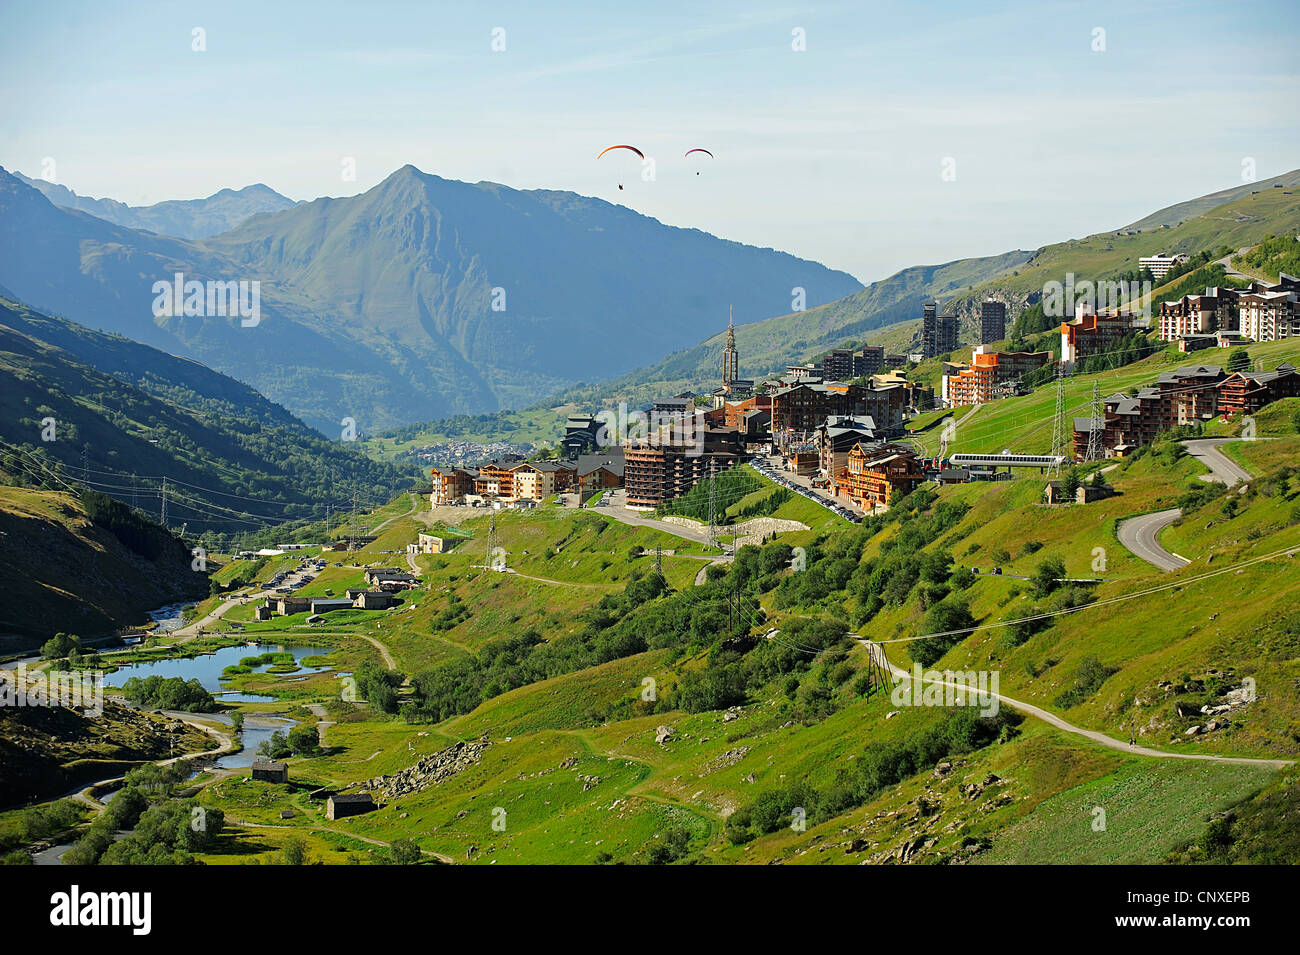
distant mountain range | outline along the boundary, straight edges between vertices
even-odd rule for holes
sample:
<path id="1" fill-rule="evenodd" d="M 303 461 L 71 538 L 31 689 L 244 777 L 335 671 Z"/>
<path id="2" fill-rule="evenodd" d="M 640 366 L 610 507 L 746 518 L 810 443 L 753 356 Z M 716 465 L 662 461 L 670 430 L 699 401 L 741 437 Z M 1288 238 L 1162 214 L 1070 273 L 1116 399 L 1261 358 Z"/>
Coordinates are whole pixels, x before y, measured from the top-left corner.
<path id="1" fill-rule="evenodd" d="M 65 186 L 14 172 L 16 178 L 38 190 L 56 206 L 80 211 L 128 228 L 191 239 L 208 237 L 228 231 L 255 215 L 279 211 L 292 207 L 296 202 L 259 183 L 236 190 L 227 188 L 205 198 L 192 200 L 170 200 L 146 206 L 130 206 L 112 199 L 96 199 L 79 195 Z"/>
<path id="2" fill-rule="evenodd" d="M 361 196 L 313 201 L 254 218 L 218 236 L 191 241 L 137 230 L 49 202 L 37 188 L 0 171 L 0 284 L 31 305 L 189 357 L 248 382 L 329 435 L 349 416 L 363 433 L 456 413 L 524 406 L 579 380 L 615 377 L 726 324 L 729 307 L 742 324 L 788 311 L 799 289 L 810 306 L 831 302 L 862 289 L 854 277 L 784 253 L 726 241 L 697 230 L 671 227 L 621 206 L 567 192 L 514 190 L 495 184 L 454 182 L 405 166 Z M 260 281 L 261 320 L 254 328 L 220 316 L 155 317 L 153 284 L 178 274 L 197 282 Z"/>

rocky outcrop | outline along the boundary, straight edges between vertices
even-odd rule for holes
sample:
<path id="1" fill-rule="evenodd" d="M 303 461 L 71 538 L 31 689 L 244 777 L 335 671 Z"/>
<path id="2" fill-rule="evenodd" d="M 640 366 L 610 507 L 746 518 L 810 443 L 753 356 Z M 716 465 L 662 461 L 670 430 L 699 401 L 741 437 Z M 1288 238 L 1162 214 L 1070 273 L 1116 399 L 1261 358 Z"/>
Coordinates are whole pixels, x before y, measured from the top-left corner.
<path id="1" fill-rule="evenodd" d="M 364 783 L 361 788 L 374 793 L 380 801 L 387 801 L 418 792 L 459 773 L 480 760 L 483 753 L 490 744 L 485 738 L 469 742 L 460 742 L 437 753 L 424 756 L 407 768 L 390 775 L 374 777 Z"/>

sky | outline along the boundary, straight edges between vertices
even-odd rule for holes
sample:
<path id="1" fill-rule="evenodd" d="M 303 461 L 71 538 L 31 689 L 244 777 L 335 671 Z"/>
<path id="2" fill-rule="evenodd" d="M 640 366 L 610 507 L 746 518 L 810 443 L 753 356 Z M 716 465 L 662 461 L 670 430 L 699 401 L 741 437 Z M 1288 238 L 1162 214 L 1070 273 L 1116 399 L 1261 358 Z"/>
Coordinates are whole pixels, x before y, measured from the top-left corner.
<path id="1" fill-rule="evenodd" d="M 22 3 L 0 2 L 0 167 L 58 181 L 79 193 L 141 205 L 261 182 L 296 200 L 365 192 L 406 162 L 443 177 L 576 192 L 617 202 L 667 223 L 820 261 L 868 283 L 906 267 L 1043 245 L 1125 225 L 1165 205 L 1300 167 L 1300 2 L 988 3 L 477 3 Z M 653 180 L 627 150 L 595 157 L 616 142 L 635 145 L 654 159 Z M 709 148 L 715 159 L 683 155 L 693 147 Z"/>

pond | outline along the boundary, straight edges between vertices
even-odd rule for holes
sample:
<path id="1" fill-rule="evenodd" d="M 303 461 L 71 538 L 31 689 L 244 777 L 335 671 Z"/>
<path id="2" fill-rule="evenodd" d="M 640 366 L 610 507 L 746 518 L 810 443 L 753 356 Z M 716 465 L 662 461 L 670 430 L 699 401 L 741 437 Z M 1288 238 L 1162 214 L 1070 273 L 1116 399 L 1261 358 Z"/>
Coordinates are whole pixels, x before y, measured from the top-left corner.
<path id="1" fill-rule="evenodd" d="M 108 675 L 108 682 L 120 687 L 130 677 L 144 678 L 155 675 L 167 678 L 179 677 L 185 680 L 197 679 L 204 688 L 224 702 L 270 702 L 274 697 L 250 695 L 227 690 L 222 685 L 222 673 L 226 667 L 239 664 L 242 658 L 270 653 L 290 653 L 301 668 L 303 659 L 310 656 L 321 656 L 331 652 L 332 648 L 259 643 L 255 645 L 236 645 L 191 658 L 167 659 L 119 665 L 118 672 Z M 293 675 L 322 672 L 329 666 L 305 667 Z M 270 668 L 271 664 L 263 664 L 253 668 L 253 672 L 264 672 Z"/>

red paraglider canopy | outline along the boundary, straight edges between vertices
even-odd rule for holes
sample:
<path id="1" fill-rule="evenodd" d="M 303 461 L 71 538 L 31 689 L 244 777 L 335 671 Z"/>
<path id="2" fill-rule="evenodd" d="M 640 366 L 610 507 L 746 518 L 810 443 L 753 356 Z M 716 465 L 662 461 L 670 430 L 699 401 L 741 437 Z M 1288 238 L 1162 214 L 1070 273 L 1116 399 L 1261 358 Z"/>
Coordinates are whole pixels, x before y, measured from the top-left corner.
<path id="1" fill-rule="evenodd" d="M 695 152 L 701 152 L 706 154 L 713 158 L 713 154 L 709 150 L 702 148 L 694 148 L 685 152 L 685 156 L 688 156 Z"/>
<path id="2" fill-rule="evenodd" d="M 606 153 L 612 150 L 619 149 L 626 149 L 636 153 L 643 161 L 645 157 L 641 150 L 633 146 L 620 144 L 611 146 L 603 150 L 597 157 L 599 159 Z"/>

